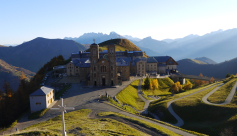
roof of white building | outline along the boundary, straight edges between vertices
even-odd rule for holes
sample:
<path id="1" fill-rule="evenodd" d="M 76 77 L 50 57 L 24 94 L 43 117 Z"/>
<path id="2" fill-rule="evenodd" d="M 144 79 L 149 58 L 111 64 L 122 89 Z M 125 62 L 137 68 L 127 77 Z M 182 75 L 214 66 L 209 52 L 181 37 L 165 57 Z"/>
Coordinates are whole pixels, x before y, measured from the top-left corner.
<path id="1" fill-rule="evenodd" d="M 54 89 L 49 87 L 43 86 L 42 87 L 31 94 L 29 95 L 32 96 L 45 96 L 53 90 Z"/>

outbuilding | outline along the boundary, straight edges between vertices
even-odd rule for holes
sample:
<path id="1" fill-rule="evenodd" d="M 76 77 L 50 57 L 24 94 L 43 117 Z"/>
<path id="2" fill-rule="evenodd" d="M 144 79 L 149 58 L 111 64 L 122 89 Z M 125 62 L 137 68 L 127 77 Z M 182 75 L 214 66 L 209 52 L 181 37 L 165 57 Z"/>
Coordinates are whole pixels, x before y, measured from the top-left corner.
<path id="1" fill-rule="evenodd" d="M 31 94 L 30 93 L 29 100 L 30 98 L 30 103 L 31 113 L 47 108 L 48 108 L 50 104 L 54 102 L 55 97 L 55 93 L 54 89 L 50 87 L 42 86 L 42 87 Z"/>

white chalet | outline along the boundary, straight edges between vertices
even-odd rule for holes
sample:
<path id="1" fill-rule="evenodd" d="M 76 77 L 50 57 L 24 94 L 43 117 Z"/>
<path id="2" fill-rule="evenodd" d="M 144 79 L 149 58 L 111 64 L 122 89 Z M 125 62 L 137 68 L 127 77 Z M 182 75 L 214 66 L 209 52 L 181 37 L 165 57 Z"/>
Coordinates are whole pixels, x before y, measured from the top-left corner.
<path id="1" fill-rule="evenodd" d="M 54 89 L 49 87 L 43 86 L 42 87 L 31 94 L 30 93 L 29 100 L 30 98 L 30 103 L 31 113 L 47 108 L 48 108 L 49 105 L 53 102 L 54 102 L 55 97 L 55 93 Z"/>

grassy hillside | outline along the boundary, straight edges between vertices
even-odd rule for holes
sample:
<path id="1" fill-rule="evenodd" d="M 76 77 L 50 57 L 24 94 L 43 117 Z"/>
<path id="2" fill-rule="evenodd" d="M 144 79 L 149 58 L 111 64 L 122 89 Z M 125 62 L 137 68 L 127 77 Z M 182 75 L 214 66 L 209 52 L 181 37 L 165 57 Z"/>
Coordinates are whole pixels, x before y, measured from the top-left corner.
<path id="1" fill-rule="evenodd" d="M 209 58 L 205 57 L 201 57 L 199 58 L 195 58 L 195 60 L 198 60 L 204 62 L 208 64 L 217 64 L 217 63 Z"/>
<path id="2" fill-rule="evenodd" d="M 178 135 L 171 131 L 162 127 L 143 121 L 133 118 L 128 117 L 117 113 L 107 112 L 99 113 L 100 117 L 97 119 L 92 119 L 88 118 L 88 114 L 92 111 L 88 109 L 81 109 L 81 110 L 70 112 L 65 114 L 65 119 L 66 129 L 67 135 L 71 136 L 74 135 L 107 135 L 105 136 L 114 135 L 135 135 L 144 136 L 148 135 L 141 131 L 141 129 L 139 132 L 139 127 L 137 124 L 147 129 L 149 129 L 156 133 L 161 134 L 166 136 L 169 135 Z M 52 135 L 61 135 L 62 124 L 61 121 L 61 115 L 58 116 L 47 121 L 36 124 L 29 127 L 24 130 L 21 131 L 21 133 L 27 135 L 25 134 L 31 135 L 35 133 Z M 118 121 L 116 120 L 126 120 L 126 122 L 130 122 L 132 123 L 125 124 Z"/>
<path id="3" fill-rule="evenodd" d="M 85 50 L 86 48 L 82 45 L 74 41 L 71 40 L 55 39 L 37 38 L 30 41 L 29 41 L 17 46 L 1 48 L 0 53 L 0 58 L 10 64 L 15 66 L 24 68 L 34 72 L 38 71 L 46 62 L 50 61 L 50 59 L 56 56 L 61 55 L 67 60 L 70 56 L 72 52 L 77 52 L 80 50 Z"/>
<path id="4" fill-rule="evenodd" d="M 212 103 L 223 103 L 226 99 L 232 89 L 235 84 L 237 80 L 235 77 L 234 79 L 232 79 L 226 83 L 222 86 L 216 91 L 211 95 L 208 97 L 208 101 Z"/>
<path id="5" fill-rule="evenodd" d="M 189 59 L 185 59 L 177 61 L 178 65 L 179 63 L 178 70 L 179 72 L 184 74 L 193 75 L 197 75 L 197 76 L 201 73 L 206 76 L 208 77 L 221 78 L 225 78 L 225 76 L 227 73 L 236 75 L 235 74 L 237 73 L 237 58 L 234 58 L 234 59 L 220 63 L 216 64 L 200 64 L 196 62 Z"/>
<path id="6" fill-rule="evenodd" d="M 182 128 L 199 132 L 207 134 L 211 136 L 215 136 L 219 135 L 221 136 L 234 135 L 232 136 L 237 135 L 237 125 L 236 127 L 237 121 L 237 96 L 235 95 L 231 103 L 229 104 L 224 105 L 220 106 L 215 106 L 206 104 L 201 101 L 202 97 L 204 96 L 215 88 L 216 87 L 214 87 L 204 91 L 196 94 L 177 101 L 172 104 L 173 109 L 184 121 L 184 126 L 182 126 Z"/>
<path id="7" fill-rule="evenodd" d="M 137 94 L 137 90 L 139 82 L 139 80 L 136 80 L 133 82 L 124 89 L 117 94 L 116 97 L 119 102 L 123 104 L 127 104 L 130 105 L 135 108 L 139 110 L 142 110 L 145 104 L 145 102 L 140 98 L 139 97 Z"/>
<path id="8" fill-rule="evenodd" d="M 125 50 L 129 51 L 129 50 L 133 51 L 133 50 L 137 51 L 141 51 L 141 49 L 139 48 L 134 44 L 128 40 L 126 39 L 110 39 L 112 40 L 108 40 L 101 43 L 99 43 L 99 48 L 102 52 L 102 50 L 107 50 L 107 45 L 111 43 L 115 44 L 115 51 L 125 51 Z M 148 57 L 147 56 L 144 52 L 143 55 L 144 57 Z M 90 50 L 90 48 L 85 51 L 88 51 L 89 53 Z"/>
<path id="9" fill-rule="evenodd" d="M 189 59 L 192 61 L 198 64 L 208 64 L 204 62 L 203 61 L 194 59 Z"/>
<path id="10" fill-rule="evenodd" d="M 35 75 L 35 73 L 30 71 L 23 68 L 13 66 L 0 59 L 0 88 L 1 88 L 4 81 L 5 80 L 10 83 L 11 87 L 15 90 L 16 90 L 19 84 L 19 77 L 20 77 L 22 73 L 24 73 L 28 80 L 34 75 Z"/>
<path id="11" fill-rule="evenodd" d="M 157 79 L 158 81 L 158 89 L 152 90 L 145 90 L 143 86 L 142 87 L 141 91 L 147 96 L 148 95 L 153 95 L 164 96 L 169 95 L 172 93 L 168 90 L 170 90 L 170 87 L 175 83 L 169 78 L 159 78 Z M 144 85 L 145 78 L 144 80 L 143 78 L 143 82 L 142 85 Z M 149 79 L 152 80 L 154 79 Z"/>
<path id="12" fill-rule="evenodd" d="M 162 97 L 161 99 L 151 102 L 149 106 L 148 110 L 154 113 L 158 112 L 162 112 L 164 115 L 161 119 L 161 121 L 163 121 L 171 123 L 175 123 L 177 122 L 175 118 L 171 115 L 167 108 L 167 103 L 172 100 L 182 97 L 187 95 L 198 91 L 211 86 L 214 84 L 210 84 L 212 85 L 207 85 L 194 89 L 187 91 L 177 94 L 176 94 L 173 96 Z M 177 111 L 175 110 L 174 110 L 175 112 Z M 173 103 L 172 106 L 173 108 Z M 198 132 L 200 131 L 195 131 Z M 180 115 L 179 113 L 178 115 Z"/>

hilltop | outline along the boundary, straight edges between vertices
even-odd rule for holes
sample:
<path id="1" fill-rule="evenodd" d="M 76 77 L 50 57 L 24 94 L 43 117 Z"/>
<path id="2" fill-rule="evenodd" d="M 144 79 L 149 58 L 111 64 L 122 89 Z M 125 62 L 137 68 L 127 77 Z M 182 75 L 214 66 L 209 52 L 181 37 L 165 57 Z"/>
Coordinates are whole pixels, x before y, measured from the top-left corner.
<path id="1" fill-rule="evenodd" d="M 101 43 L 99 43 L 99 49 L 100 51 L 105 50 L 107 50 L 107 45 L 111 43 L 115 44 L 115 50 L 118 51 L 126 51 L 124 50 L 130 51 L 128 50 L 135 51 L 140 51 L 142 50 L 130 41 L 126 39 L 110 39 L 112 40 L 108 40 Z M 148 57 L 147 56 L 144 52 L 143 55 L 144 57 Z M 90 52 L 90 48 L 86 50 L 86 51 Z"/>
<path id="2" fill-rule="evenodd" d="M 19 45 L 14 47 L 9 47 L 1 48 L 0 53 L 0 58 L 10 64 L 15 66 L 24 68 L 29 70 L 35 72 L 41 68 L 46 62 L 50 61 L 50 59 L 56 56 L 61 55 L 66 59 L 68 59 L 69 58 L 71 53 L 77 51 L 86 49 L 84 46 L 72 40 L 56 39 L 48 39 L 39 37 L 32 40 Z"/>
<path id="3" fill-rule="evenodd" d="M 195 60 L 198 60 L 204 62 L 208 64 L 218 64 L 216 62 L 209 58 L 205 57 L 201 57 L 199 58 L 195 58 Z"/>
<path id="4" fill-rule="evenodd" d="M 191 59 L 183 59 L 176 62 L 179 64 L 178 69 L 180 73 L 192 75 L 197 75 L 197 76 L 201 73 L 206 76 L 210 77 L 219 78 L 224 78 L 227 73 L 236 75 L 235 74 L 237 73 L 237 68 L 236 70 L 237 64 L 237 58 L 234 58 L 234 59 L 220 63 L 216 64 L 208 64 L 200 63 Z"/>
<path id="5" fill-rule="evenodd" d="M 19 84 L 19 77 L 20 77 L 23 72 L 27 78 L 27 80 L 31 80 L 30 79 L 34 74 L 35 76 L 35 73 L 30 71 L 23 68 L 13 66 L 0 59 L 0 88 L 2 87 L 2 86 L 5 79 L 11 86 L 13 90 L 16 90 L 18 88 Z"/>

